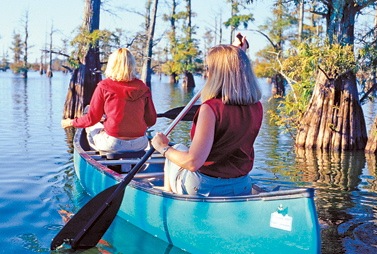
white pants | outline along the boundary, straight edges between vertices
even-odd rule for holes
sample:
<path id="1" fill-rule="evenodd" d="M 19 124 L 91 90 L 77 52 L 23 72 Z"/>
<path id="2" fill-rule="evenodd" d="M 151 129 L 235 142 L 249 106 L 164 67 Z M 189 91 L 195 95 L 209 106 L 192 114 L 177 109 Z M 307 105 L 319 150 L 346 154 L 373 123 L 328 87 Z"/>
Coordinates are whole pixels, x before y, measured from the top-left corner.
<path id="1" fill-rule="evenodd" d="M 137 151 L 144 150 L 149 144 L 147 136 L 137 138 L 130 140 L 124 140 L 113 137 L 109 135 L 104 131 L 104 126 L 100 122 L 86 129 L 88 141 L 91 148 L 98 151 L 111 152 L 118 152 Z"/>

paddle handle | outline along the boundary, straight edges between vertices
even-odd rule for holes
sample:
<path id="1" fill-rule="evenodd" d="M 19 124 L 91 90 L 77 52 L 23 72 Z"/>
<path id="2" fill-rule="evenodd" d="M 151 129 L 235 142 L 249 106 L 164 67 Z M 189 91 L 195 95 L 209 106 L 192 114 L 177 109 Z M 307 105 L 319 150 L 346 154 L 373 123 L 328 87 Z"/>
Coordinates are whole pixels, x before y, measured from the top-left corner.
<path id="1" fill-rule="evenodd" d="M 189 111 L 191 108 L 200 97 L 201 92 L 201 88 L 198 93 L 193 97 L 183 109 L 173 121 L 163 133 L 167 136 L 183 118 Z"/>

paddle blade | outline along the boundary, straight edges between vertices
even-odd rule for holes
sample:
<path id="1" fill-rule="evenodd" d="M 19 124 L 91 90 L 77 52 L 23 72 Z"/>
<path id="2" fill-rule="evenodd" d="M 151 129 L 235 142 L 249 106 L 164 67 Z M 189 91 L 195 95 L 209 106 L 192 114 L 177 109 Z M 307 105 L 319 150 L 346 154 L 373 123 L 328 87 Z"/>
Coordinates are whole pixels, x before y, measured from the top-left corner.
<path id="1" fill-rule="evenodd" d="M 69 244 L 72 249 L 86 249 L 94 247 L 99 241 L 110 226 L 120 207 L 124 194 L 124 190 L 118 193 L 116 197 L 108 204 L 106 205 L 108 199 L 116 190 L 119 184 L 110 187 L 100 193 L 93 198 L 78 211 L 68 222 L 55 237 L 52 242 L 50 247 L 51 251 L 56 249 L 63 244 Z M 98 211 L 102 211 L 102 213 L 98 215 Z M 91 227 L 86 228 L 88 224 Z"/>
<path id="2" fill-rule="evenodd" d="M 181 106 L 183 107 L 177 107 L 169 110 L 164 113 L 161 113 L 157 114 L 157 117 L 164 117 L 170 119 L 175 119 L 183 109 L 185 107 Z M 181 120 L 184 121 L 192 121 L 197 110 L 199 109 L 200 105 L 193 105 L 190 109 L 184 116 Z"/>

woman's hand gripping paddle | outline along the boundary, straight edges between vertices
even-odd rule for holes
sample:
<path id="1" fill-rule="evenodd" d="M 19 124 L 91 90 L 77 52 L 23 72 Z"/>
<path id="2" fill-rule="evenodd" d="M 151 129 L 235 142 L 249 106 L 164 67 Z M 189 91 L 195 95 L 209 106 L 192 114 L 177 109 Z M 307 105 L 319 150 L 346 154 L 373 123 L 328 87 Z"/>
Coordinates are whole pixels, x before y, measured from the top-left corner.
<path id="1" fill-rule="evenodd" d="M 123 199 L 125 189 L 130 182 L 143 165 L 153 153 L 155 150 L 152 146 L 150 149 L 132 169 L 123 180 L 119 183 L 106 189 L 94 197 L 75 214 L 53 239 L 50 247 L 52 251 L 64 244 L 68 244 L 73 249 L 87 249 L 93 247 L 97 244 L 113 221 L 119 209 Z M 163 134 L 168 135 L 191 108 L 199 98 L 201 90 L 199 91 L 183 109 L 169 126 Z"/>

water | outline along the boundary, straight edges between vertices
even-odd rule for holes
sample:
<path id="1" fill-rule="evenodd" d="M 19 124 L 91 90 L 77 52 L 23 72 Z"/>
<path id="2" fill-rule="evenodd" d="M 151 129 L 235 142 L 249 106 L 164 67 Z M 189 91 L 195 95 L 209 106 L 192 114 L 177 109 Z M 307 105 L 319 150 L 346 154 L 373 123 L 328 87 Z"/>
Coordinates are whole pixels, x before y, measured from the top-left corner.
<path id="1" fill-rule="evenodd" d="M 72 147 L 69 141 L 72 133 L 66 132 L 59 126 L 70 76 L 58 73 L 51 79 L 31 72 L 27 81 L 7 73 L 0 72 L 0 140 L 0 253 L 48 253 L 51 240 L 61 229 L 65 216 L 64 212 L 75 213 L 90 199 L 82 189 L 74 174 L 72 160 Z M 254 178 L 266 179 L 283 185 L 313 187 L 317 190 L 315 200 L 321 227 L 322 253 L 376 253 L 377 249 L 377 179 L 377 161 L 375 156 L 367 156 L 362 152 L 336 154 L 307 151 L 294 151 L 291 138 L 284 134 L 265 117 L 262 128 L 256 143 L 256 162 L 252 174 Z M 97 247 L 82 253 L 182 253 L 184 252 L 145 233 L 120 219 L 116 219 Z M 173 107 L 185 105 L 199 88 L 185 89 L 178 85 L 169 85 L 166 78 L 154 77 L 152 89 L 154 101 L 158 112 L 164 112 Z M 188 143 L 187 131 L 190 127 L 190 122 L 182 122 L 176 127 L 171 136 L 174 142 Z M 373 123 L 377 104 L 370 103 L 363 106 L 368 125 Z M 261 80 L 264 90 L 263 104 L 266 111 L 274 106 L 273 101 L 269 101 L 270 87 Z M 171 120 L 159 119 L 157 124 L 151 129 L 163 132 Z M 196 81 L 199 87 L 203 85 L 203 80 L 197 77 Z"/>

